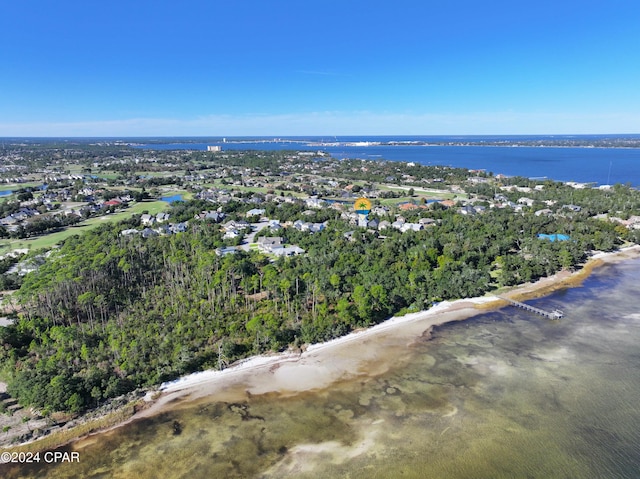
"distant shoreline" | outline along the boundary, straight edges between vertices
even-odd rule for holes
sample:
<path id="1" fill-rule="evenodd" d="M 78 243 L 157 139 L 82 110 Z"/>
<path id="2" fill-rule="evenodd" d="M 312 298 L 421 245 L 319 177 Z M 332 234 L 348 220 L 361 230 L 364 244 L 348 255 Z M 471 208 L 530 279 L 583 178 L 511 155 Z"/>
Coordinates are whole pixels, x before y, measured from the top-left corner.
<path id="1" fill-rule="evenodd" d="M 101 144 L 106 145 L 153 149 L 153 146 L 217 144 L 224 145 L 239 145 L 256 143 L 301 145 L 312 148 L 327 146 L 347 147 L 352 146 L 362 147 L 373 146 L 444 146 L 460 147 L 469 146 L 555 148 L 593 148 L 610 149 L 614 148 L 633 149 L 640 149 L 640 132 L 633 134 L 626 133 L 596 134 L 498 135 L 372 135 L 335 135 L 254 136 L 250 135 L 240 136 L 170 136 L 74 137 L 1 137 L 5 149 L 9 146 L 27 147 L 31 144 L 57 141 Z"/>
<path id="2" fill-rule="evenodd" d="M 362 375 L 370 376 L 384 373 L 385 367 L 376 371 L 374 341 L 383 340 L 397 341 L 399 346 L 407 348 L 422 337 L 428 337 L 434 327 L 457 321 L 461 321 L 506 306 L 506 302 L 492 295 L 444 302 L 428 310 L 389 319 L 377 325 L 326 342 L 309 345 L 305 350 L 249 357 L 222 371 L 210 370 L 194 373 L 160 385 L 157 389 L 148 390 L 143 403 L 125 406 L 132 414 L 123 418 L 122 408 L 112 412 L 114 423 L 104 423 L 104 416 L 96 419 L 76 420 L 79 426 L 22 444 L 4 447 L 0 450 L 44 450 L 71 444 L 73 448 L 82 448 L 83 444 L 93 442 L 96 435 L 108 433 L 132 422 L 201 400 L 236 401 L 246 400 L 248 396 L 272 393 L 290 395 L 330 387 L 332 383 Z M 556 290 L 579 285 L 599 266 L 640 258 L 640 245 L 635 245 L 608 253 L 600 253 L 592 256 L 582 268 L 574 272 L 563 271 L 535 282 L 516 286 L 500 293 L 502 296 L 523 301 L 548 295 Z M 97 423 L 95 430 L 86 427 L 93 422 Z"/>
<path id="3" fill-rule="evenodd" d="M 574 144 L 567 142 L 547 140 L 502 141 L 498 140 L 476 141 L 432 141 L 412 140 L 404 141 L 400 140 L 394 141 L 356 141 L 352 140 L 344 141 L 319 141 L 312 139 L 261 138 L 243 139 L 228 139 L 224 141 L 217 139 L 212 139 L 207 142 L 220 145 L 240 145 L 261 143 L 268 144 L 293 144 L 309 148 L 336 147 L 465 147 L 527 148 L 568 148 L 591 149 L 640 149 L 640 137 L 633 146 L 618 143 L 606 144 L 601 144 L 597 141 Z M 128 146 L 153 150 L 155 146 L 167 147 L 173 145 L 200 145 L 207 143 L 206 139 L 186 139 L 171 139 L 174 141 L 161 142 L 157 140 L 150 143 L 136 141 L 122 143 Z"/>

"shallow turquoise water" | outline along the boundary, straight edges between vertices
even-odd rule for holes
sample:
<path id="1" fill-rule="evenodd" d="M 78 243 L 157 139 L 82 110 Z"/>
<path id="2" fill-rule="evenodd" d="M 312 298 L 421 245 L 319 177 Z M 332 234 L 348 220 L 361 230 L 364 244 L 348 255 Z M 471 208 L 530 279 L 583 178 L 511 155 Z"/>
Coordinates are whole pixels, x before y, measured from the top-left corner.
<path id="1" fill-rule="evenodd" d="M 410 355 L 396 354 L 380 344 L 380 359 L 393 365 L 385 374 L 342 382 L 323 390 L 285 398 L 277 395 L 254 396 L 233 404 L 203 400 L 96 437 L 94 442 L 66 448 L 80 452 L 81 464 L 41 467 L 37 470 L 5 471 L 8 477 L 156 478 L 161 477 L 217 477 L 482 478 L 637 478 L 640 467 L 640 407 L 636 399 L 640 393 L 640 300 L 637 296 L 640 260 L 600 268 L 582 285 L 530 303 L 545 309 L 563 308 L 566 316 L 560 321 L 550 321 L 512 307 L 435 329 L 431 339 L 420 338 L 409 347 Z"/>

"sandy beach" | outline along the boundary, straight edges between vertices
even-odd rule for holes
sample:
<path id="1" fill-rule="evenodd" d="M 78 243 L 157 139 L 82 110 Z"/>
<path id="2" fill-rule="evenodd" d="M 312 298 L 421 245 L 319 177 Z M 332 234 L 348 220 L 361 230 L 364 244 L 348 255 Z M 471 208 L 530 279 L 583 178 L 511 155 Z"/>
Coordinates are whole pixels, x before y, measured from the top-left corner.
<path id="1" fill-rule="evenodd" d="M 441 303 L 430 310 L 393 318 L 365 330 L 357 331 L 324 343 L 315 344 L 298 353 L 286 353 L 254 357 L 222 371 L 211 370 L 192 374 L 160 386 L 161 396 L 154 401 L 152 405 L 133 418 L 152 415 L 171 405 L 177 405 L 181 402 L 214 397 L 229 401 L 237 401 L 250 396 L 272 393 L 287 395 L 327 388 L 333 383 L 360 375 L 376 375 L 384 372 L 386 367 L 375 346 L 380 339 L 392 340 L 402 347 L 421 337 L 433 327 L 454 321 L 459 321 L 482 312 L 477 306 L 501 301 L 496 298 L 487 297 Z"/>
<path id="2" fill-rule="evenodd" d="M 211 370 L 191 374 L 163 384 L 156 390 L 149 391 L 145 397 L 146 406 L 124 422 L 110 428 L 114 429 L 124 424 L 168 410 L 191 404 L 196 400 L 240 401 L 248 397 L 263 394 L 294 395 L 308 391 L 324 389 L 337 382 L 360 376 L 369 377 L 384 373 L 393 365 L 401 364 L 414 342 L 427 341 L 433 328 L 451 322 L 464 320 L 479 314 L 506 306 L 507 302 L 493 295 L 440 303 L 429 310 L 392 318 L 368 329 L 355 332 L 328 342 L 310 345 L 302 351 L 259 356 L 249 358 L 221 371 Z M 501 296 L 519 300 L 525 300 L 546 295 L 555 290 L 579 285 L 595 267 L 640 257 L 640 246 L 632 246 L 615 252 L 595 254 L 582 269 L 575 272 L 562 271 L 550 277 L 499 292 Z M 92 437 L 88 436 L 75 443 L 75 448 L 92 442 Z M 104 433 L 104 430 L 91 435 Z"/>
<path id="3" fill-rule="evenodd" d="M 286 353 L 253 357 L 222 371 L 211 370 L 195 373 L 161 385 L 159 389 L 160 396 L 149 393 L 146 398 L 154 403 L 130 419 L 155 415 L 167 407 L 178 407 L 182 402 L 214 397 L 223 400 L 240 400 L 248 396 L 271 393 L 286 395 L 325 388 L 335 382 L 361 375 L 374 375 L 384 373 L 387 367 L 379 359 L 375 343 L 383 338 L 387 341 L 392 340 L 398 347 L 398 361 L 402 358 L 401 347 L 407 348 L 413 342 L 427 336 L 433 327 L 456 321 L 461 321 L 490 310 L 505 307 L 507 303 L 493 295 L 443 302 L 428 310 L 389 319 L 375 326 L 323 343 L 310 345 L 301 353 Z M 582 269 L 575 272 L 563 271 L 531 283 L 524 284 L 500 293 L 504 297 L 520 300 L 524 300 L 545 295 L 562 288 L 578 285 L 588 276 L 594 267 L 640 257 L 640 246 L 635 245 L 615 252 L 595 254 Z"/>

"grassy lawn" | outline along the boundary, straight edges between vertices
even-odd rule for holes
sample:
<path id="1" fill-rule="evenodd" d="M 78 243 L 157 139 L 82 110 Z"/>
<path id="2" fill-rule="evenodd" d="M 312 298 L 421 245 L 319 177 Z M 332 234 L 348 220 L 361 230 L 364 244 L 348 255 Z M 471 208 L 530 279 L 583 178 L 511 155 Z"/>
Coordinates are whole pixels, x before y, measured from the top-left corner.
<path id="1" fill-rule="evenodd" d="M 380 204 L 386 206 L 395 206 L 401 203 L 409 202 L 414 200 L 416 204 L 420 204 L 419 197 L 413 197 L 407 196 L 405 197 L 380 199 Z"/>
<path id="2" fill-rule="evenodd" d="M 166 197 L 164 196 L 169 196 L 182 195 L 182 197 L 184 201 L 188 201 L 194 198 L 194 194 L 190 192 L 185 190 L 177 189 L 166 189 L 168 190 L 161 189 L 161 196 Z"/>
<path id="3" fill-rule="evenodd" d="M 122 176 L 121 175 L 121 174 L 116 172 L 110 173 L 104 173 L 100 172 L 94 174 L 100 178 L 110 180 L 108 179 L 114 180 Z"/>
<path id="4" fill-rule="evenodd" d="M 264 194 L 268 190 L 273 188 L 257 187 L 243 186 L 239 185 L 223 184 L 221 180 L 215 180 L 211 183 L 206 183 L 205 186 L 209 187 L 213 187 L 230 191 L 248 191 L 262 193 Z"/>
<path id="5" fill-rule="evenodd" d="M 83 170 L 84 166 L 80 164 L 68 164 L 64 166 L 64 170 L 69 170 L 69 174 L 76 175 L 86 174 Z"/>
<path id="6" fill-rule="evenodd" d="M 35 187 L 39 186 L 43 183 L 41 182 L 28 182 L 24 183 L 14 184 L 10 184 L 4 183 L 0 184 L 0 191 L 14 190 L 13 191 L 23 188 Z"/>
<path id="7" fill-rule="evenodd" d="M 401 203 L 410 202 L 414 202 L 419 205 L 420 203 L 420 199 L 423 198 L 426 200 L 435 200 L 433 199 L 441 200 L 450 199 L 454 199 L 459 195 L 451 194 L 446 195 L 416 195 L 412 197 L 408 196 L 397 198 L 393 198 L 381 199 L 380 202 L 382 205 L 389 206 L 393 206 L 397 205 Z"/>
<path id="8" fill-rule="evenodd" d="M 144 201 L 140 203 L 135 204 L 126 210 L 122 212 L 123 216 L 124 217 L 140 213 L 145 210 L 148 210 L 149 214 L 156 214 L 168 208 L 169 203 L 159 200 L 152 201 Z M 125 214 L 129 211 L 129 215 Z"/>
<path id="9" fill-rule="evenodd" d="M 156 214 L 164 210 L 168 207 L 168 203 L 159 200 L 157 201 L 147 201 L 134 204 L 125 210 L 100 217 L 91 218 L 76 226 L 96 226 L 100 224 L 104 224 L 106 222 L 116 222 L 130 217 L 135 214 L 140 214 L 146 211 L 150 214 Z"/>
<path id="10" fill-rule="evenodd" d="M 69 237 L 87 230 L 90 229 L 84 225 L 76 225 L 54 233 L 30 239 L 12 240 L 4 240 L 0 241 L 0 255 L 16 249 L 25 249 L 34 250 L 44 248 L 49 248 Z"/>
<path id="11" fill-rule="evenodd" d="M 274 191 L 274 194 L 279 195 L 282 190 L 285 195 L 290 195 L 294 197 L 307 197 L 307 194 L 284 190 L 276 188 L 242 186 L 236 185 L 226 185 L 221 183 L 221 180 L 214 180 L 216 181 L 203 184 L 203 187 L 207 188 L 212 187 L 229 191 L 247 191 L 260 193 L 265 194 L 270 190 Z"/>
<path id="12" fill-rule="evenodd" d="M 160 177 L 177 176 L 181 176 L 184 172 L 176 171 L 135 171 L 134 174 L 141 177 Z"/>
<path id="13" fill-rule="evenodd" d="M 456 194 L 448 190 L 443 190 L 430 188 L 403 186 L 392 185 L 386 184 L 380 184 L 376 186 L 381 190 L 396 191 L 407 191 L 412 188 L 413 188 L 416 194 L 420 194 L 427 195 L 430 197 L 445 198 L 453 198 Z"/>
<path id="14" fill-rule="evenodd" d="M 130 217 L 135 214 L 139 214 L 147 210 L 150 214 L 156 214 L 164 210 L 168 207 L 168 203 L 161 201 L 145 201 L 147 202 L 136 203 L 125 210 L 105 216 L 89 219 L 78 224 L 64 229 L 60 231 L 30 239 L 14 240 L 0 240 L 0 255 L 16 249 L 28 249 L 33 250 L 52 247 L 70 236 L 88 231 L 106 222 L 116 222 Z"/>

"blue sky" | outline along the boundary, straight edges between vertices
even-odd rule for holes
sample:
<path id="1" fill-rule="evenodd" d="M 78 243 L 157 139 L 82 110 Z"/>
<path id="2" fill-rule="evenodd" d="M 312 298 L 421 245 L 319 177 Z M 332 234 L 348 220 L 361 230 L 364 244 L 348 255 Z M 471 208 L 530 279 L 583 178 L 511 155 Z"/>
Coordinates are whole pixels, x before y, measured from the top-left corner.
<path id="1" fill-rule="evenodd" d="M 211 0 L 153 1 L 22 0 L 4 2 L 0 9 L 0 136 L 231 136 L 236 135 L 525 134 L 640 133 L 640 2 L 633 0 L 546 0 L 348 1 Z"/>

